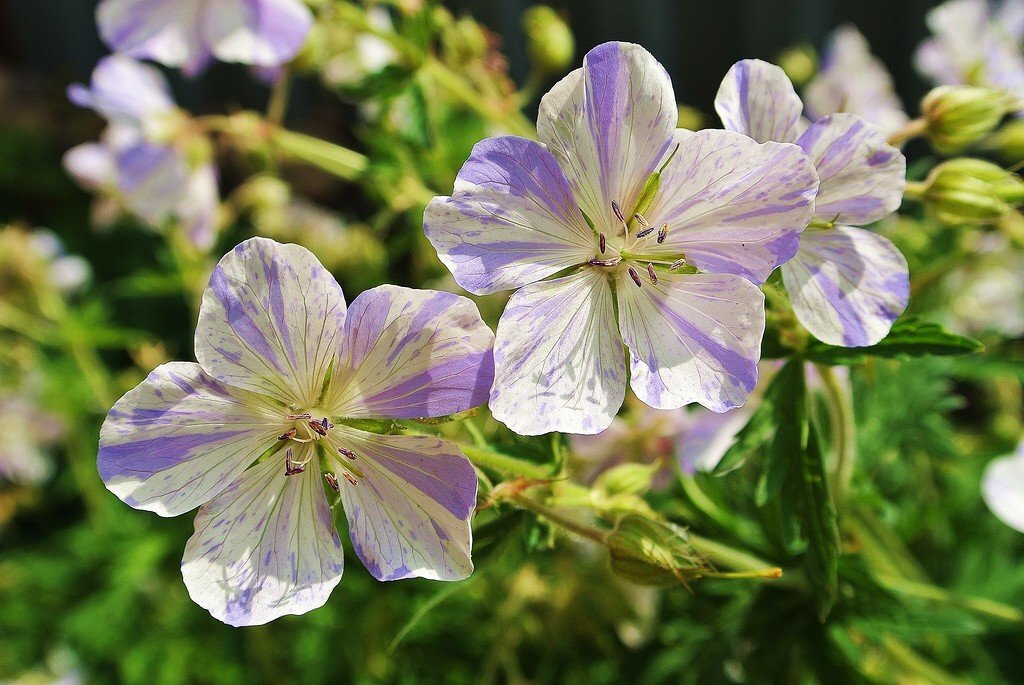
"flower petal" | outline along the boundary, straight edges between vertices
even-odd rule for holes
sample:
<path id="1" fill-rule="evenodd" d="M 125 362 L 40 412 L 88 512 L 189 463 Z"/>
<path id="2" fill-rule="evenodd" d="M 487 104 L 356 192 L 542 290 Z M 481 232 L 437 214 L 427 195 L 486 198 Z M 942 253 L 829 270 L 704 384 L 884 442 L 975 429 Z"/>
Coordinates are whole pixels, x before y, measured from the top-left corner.
<path id="1" fill-rule="evenodd" d="M 212 501 L 201 508 L 195 519 L 195 532 L 186 545 L 182 563 L 182 575 L 191 598 L 219 620 L 233 626 L 262 625 L 281 616 L 303 614 L 323 605 L 342 576 L 343 551 L 324 490 L 319 468 L 309 467 L 302 473 L 286 476 L 280 460 L 269 459 L 248 470 Z"/>
<path id="2" fill-rule="evenodd" d="M 117 175 L 114 155 L 107 146 L 99 143 L 86 143 L 73 148 L 66 153 L 63 158 L 63 164 L 66 170 L 83 189 L 95 191 L 109 189 L 116 184 Z"/>
<path id="3" fill-rule="evenodd" d="M 343 292 L 333 277 L 305 247 L 254 237 L 242 243 L 220 261 L 204 294 L 196 334 L 196 356 L 204 371 L 225 384 L 270 396 L 306 410 L 316 406 L 337 348 L 337 338 L 344 323 L 346 305 Z"/>
<path id="4" fill-rule="evenodd" d="M 864 225 L 881 219 L 895 211 L 900 205 L 905 187 L 906 159 L 898 149 L 888 144 L 880 128 L 856 115 L 839 113 L 827 116 L 814 123 L 799 139 L 799 143 L 813 163 L 819 176 L 820 184 L 815 203 L 815 216 L 824 221 L 858 225 Z"/>
<path id="5" fill-rule="evenodd" d="M 584 57 L 583 67 L 567 75 L 542 98 L 537 123 L 539 141 L 547 145 L 565 172 L 582 208 L 601 231 L 615 231 L 619 225 L 612 210 L 611 201 L 618 201 L 623 211 L 632 211 L 647 180 L 669 150 L 678 119 L 678 110 L 670 78 L 662 65 L 640 45 L 610 41 L 594 48 Z"/>
<path id="6" fill-rule="evenodd" d="M 754 411 L 752 399 L 742 407 L 722 413 L 717 413 L 701 408 L 688 414 L 688 425 L 678 441 L 677 456 L 682 472 L 692 475 L 699 471 L 710 471 L 714 469 L 733 445 L 739 432 L 747 423 Z"/>
<path id="7" fill-rule="evenodd" d="M 520 435 L 537 435 L 554 431 L 594 435 L 608 427 L 624 400 L 626 374 L 620 336 L 616 328 L 613 296 L 607 274 L 590 268 L 566 277 L 527 286 L 512 295 L 498 325 L 495 343 L 495 380 L 490 399 L 492 416 Z"/>
<path id="8" fill-rule="evenodd" d="M 227 388 L 208 376 L 195 363 L 173 362 L 156 368 L 146 380 L 119 400 L 110 411 L 101 429 L 98 458 L 99 473 L 108 489 L 132 507 L 155 512 L 162 516 L 174 516 L 190 510 L 208 501 L 226 487 L 264 452 L 275 444 L 284 422 L 261 398 Z"/>
<path id="9" fill-rule="evenodd" d="M 551 153 L 538 143 L 522 138 L 507 136 L 484 139 L 475 146 L 472 154 L 458 174 L 453 197 L 435 197 L 427 207 L 424 216 L 424 232 L 460 286 L 477 295 L 520 287 L 592 258 L 597 252 L 597 238 L 581 214 L 572 190 Z"/>
<path id="10" fill-rule="evenodd" d="M 155 228 L 162 228 L 164 223 L 172 216 L 179 205 L 189 201 L 186 193 L 190 177 L 188 162 L 177 148 L 139 142 L 116 151 L 115 157 L 117 184 L 126 207 L 145 222 Z"/>
<path id="11" fill-rule="evenodd" d="M 619 321 L 623 338 L 630 351 L 631 385 L 638 398 L 657 409 L 674 409 L 696 401 L 715 412 L 723 412 L 744 403 L 757 381 L 757 365 L 765 325 L 764 298 L 759 288 L 743 278 L 732 275 L 687 275 L 662 273 L 656 286 L 646 280 L 639 289 L 630 279 L 621 277 L 618 286 Z"/>
<path id="12" fill-rule="evenodd" d="M 756 283 L 763 283 L 774 269 L 792 257 L 797 250 L 800 232 L 806 227 L 813 213 L 815 195 L 818 185 L 816 173 L 803 151 L 795 145 L 770 142 L 759 144 L 747 136 L 727 131 L 706 130 L 695 133 L 680 130 L 675 137 L 680 147 L 663 173 L 660 191 L 646 215 L 653 226 L 669 225 L 669 231 L 663 243 L 657 244 L 651 236 L 640 249 L 644 254 L 675 260 L 684 254 L 687 262 L 705 271 L 740 275 Z"/>
<path id="13" fill-rule="evenodd" d="M 291 60 L 301 49 L 313 25 L 314 19 L 309 9 L 298 0 L 220 0 L 207 3 L 199 28 L 205 42 L 217 58 L 229 62 L 237 62 L 265 67 L 279 66 Z"/>
<path id="14" fill-rule="evenodd" d="M 68 88 L 69 99 L 78 106 L 91 108 L 113 122 L 140 126 L 154 117 L 172 112 L 176 107 L 168 83 L 160 71 L 149 65 L 141 63 L 125 55 L 115 54 L 101 59 L 95 68 L 88 88 L 80 84 L 74 84 Z"/>
<path id="15" fill-rule="evenodd" d="M 770 141 L 794 143 L 807 126 L 801 116 L 803 105 L 785 72 L 778 66 L 759 60 L 748 59 L 735 63 L 723 80 L 715 100 L 715 109 L 727 130 L 746 134 L 761 143 Z"/>
<path id="16" fill-rule="evenodd" d="M 336 380 L 325 404 L 339 415 L 354 418 L 404 418 L 439 417 L 464 411 L 486 403 L 493 380 L 492 333 L 483 322 L 475 305 L 468 299 L 448 293 L 384 285 L 362 293 L 353 302 L 347 315 L 339 365 L 334 372 Z"/>
<path id="17" fill-rule="evenodd" d="M 171 67 L 182 67 L 193 73 L 209 59 L 209 53 L 202 45 L 197 28 L 205 0 L 178 0 L 172 3 L 165 0 L 103 0 L 97 8 L 97 21 L 101 37 L 111 49 L 138 58 L 149 58 Z"/>
<path id="18" fill-rule="evenodd" d="M 851 347 L 874 345 L 886 336 L 892 324 L 905 309 L 909 299 L 909 277 L 906 259 L 888 239 L 866 230 L 842 226 L 832 229 L 804 232 L 797 256 L 782 267 L 783 279 L 795 311 L 802 324 L 818 339 L 829 344 Z"/>
<path id="19" fill-rule="evenodd" d="M 472 464 L 453 444 L 433 437 L 404 435 L 378 435 L 343 427 L 332 431 L 329 440 L 357 455 L 351 463 L 358 483 L 339 478 L 344 509 L 349 522 L 351 538 L 357 554 L 373 577 L 383 581 L 417 577 L 439 580 L 459 580 L 468 577 L 474 568 L 471 559 L 472 534 L 470 524 L 476 501 L 477 477 Z M 348 469 L 340 462 L 335 463 L 339 476 Z"/>
<path id="20" fill-rule="evenodd" d="M 1024 533 L 1024 454 L 1019 447 L 1016 454 L 996 459 L 989 463 L 984 472 L 982 483 L 982 492 L 983 498 L 992 513 L 1007 525 Z"/>
<path id="21" fill-rule="evenodd" d="M 183 231 L 190 243 L 202 252 L 207 252 L 212 248 L 217 236 L 219 206 L 219 191 L 216 167 L 212 164 L 203 164 L 189 174 L 184 196 L 174 209 Z"/>

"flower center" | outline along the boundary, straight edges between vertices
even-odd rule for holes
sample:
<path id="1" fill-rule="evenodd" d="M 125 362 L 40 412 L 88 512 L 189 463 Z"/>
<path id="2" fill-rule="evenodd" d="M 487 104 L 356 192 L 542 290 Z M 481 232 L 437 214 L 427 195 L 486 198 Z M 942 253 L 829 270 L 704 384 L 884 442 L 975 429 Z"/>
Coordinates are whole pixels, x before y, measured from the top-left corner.
<path id="1" fill-rule="evenodd" d="M 612 210 L 619 224 L 610 238 L 608 232 L 598 232 L 598 254 L 587 263 L 592 267 L 611 270 L 613 274 L 625 270 L 636 285 L 641 288 L 643 284 L 642 272 L 653 285 L 658 285 L 658 268 L 674 271 L 681 269 L 687 265 L 684 255 L 664 255 L 644 254 L 651 252 L 664 243 L 670 232 L 670 227 L 667 222 L 659 228 L 653 225 L 638 211 L 627 217 L 623 212 L 618 201 L 612 201 Z"/>
<path id="2" fill-rule="evenodd" d="M 311 411 L 289 414 L 284 418 L 294 423 L 277 439 L 298 444 L 287 446 L 285 450 L 285 475 L 290 476 L 303 473 L 306 467 L 317 455 L 320 441 L 328 437 L 335 426 L 322 410 L 316 409 Z M 335 452 L 349 461 L 355 461 L 356 457 L 351 450 L 335 445 L 335 439 L 325 440 L 329 445 L 327 450 Z M 323 476 L 332 489 L 340 492 L 340 484 L 334 473 L 327 471 Z M 356 485 L 358 481 L 351 471 L 343 467 L 340 474 L 351 484 Z M 337 460 L 331 462 L 338 464 Z"/>

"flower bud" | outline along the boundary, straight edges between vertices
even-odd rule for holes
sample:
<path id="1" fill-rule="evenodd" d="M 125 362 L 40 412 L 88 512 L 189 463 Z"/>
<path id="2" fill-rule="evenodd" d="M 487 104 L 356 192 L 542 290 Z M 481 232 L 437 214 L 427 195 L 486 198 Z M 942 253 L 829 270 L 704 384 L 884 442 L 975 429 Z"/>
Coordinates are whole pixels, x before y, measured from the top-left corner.
<path id="1" fill-rule="evenodd" d="M 490 42 L 486 30 L 471 18 L 467 17 L 461 17 L 443 30 L 442 39 L 446 60 L 454 64 L 464 64 L 485 58 L 490 50 Z"/>
<path id="2" fill-rule="evenodd" d="M 608 496 L 614 496 L 624 494 L 643 494 L 649 489 L 655 476 L 661 467 L 660 461 L 652 464 L 624 463 L 605 470 L 595 481 L 594 488 Z"/>
<path id="3" fill-rule="evenodd" d="M 624 579 L 641 585 L 668 586 L 699 577 L 706 570 L 700 556 L 689 544 L 684 530 L 666 521 L 634 514 L 622 517 L 607 539 L 612 572 Z"/>
<path id="4" fill-rule="evenodd" d="M 535 67 L 543 73 L 558 73 L 564 71 L 573 61 L 575 54 L 575 39 L 567 23 L 552 8 L 542 5 L 537 5 L 529 8 L 524 12 L 523 21 L 527 39 L 527 51 Z"/>
<path id="5" fill-rule="evenodd" d="M 1014 165 L 1024 161 L 1024 120 L 1016 119 L 1007 123 L 989 138 L 986 144 L 986 149 L 993 151 L 998 158 L 1007 165 Z"/>
<path id="6" fill-rule="evenodd" d="M 1011 110 L 1012 100 L 1003 93 L 985 88 L 962 86 L 942 86 L 932 90 L 921 103 L 922 115 L 927 124 L 926 133 L 933 147 L 939 152 L 945 154 L 954 154 L 973 145 L 992 132 Z"/>
<path id="7" fill-rule="evenodd" d="M 992 223 L 1024 201 L 1024 182 L 1018 176 L 984 160 L 968 158 L 949 160 L 933 169 L 926 182 L 924 196 L 937 221 L 948 224 L 986 225 Z"/>
<path id="8" fill-rule="evenodd" d="M 803 44 L 788 48 L 778 55 L 776 62 L 783 70 L 795 87 L 799 89 L 813 78 L 818 70 L 819 63 L 818 54 L 812 45 Z"/>

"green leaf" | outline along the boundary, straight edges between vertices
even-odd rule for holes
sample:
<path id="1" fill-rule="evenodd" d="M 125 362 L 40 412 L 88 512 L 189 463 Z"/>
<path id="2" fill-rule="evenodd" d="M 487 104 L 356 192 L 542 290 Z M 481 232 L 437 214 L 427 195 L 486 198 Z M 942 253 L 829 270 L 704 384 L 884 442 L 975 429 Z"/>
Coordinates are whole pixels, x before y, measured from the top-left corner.
<path id="1" fill-rule="evenodd" d="M 818 438 L 814 426 L 808 423 L 801 462 L 802 482 L 802 499 L 800 508 L 808 545 L 805 555 L 805 566 L 807 574 L 819 596 L 822 619 L 829 613 L 837 597 L 838 585 L 839 534 L 836 510 L 828 490 L 828 480 Z"/>
<path id="2" fill-rule="evenodd" d="M 895 323 L 887 337 L 875 345 L 867 347 L 844 348 L 825 344 L 818 341 L 812 341 L 804 352 L 804 357 L 809 360 L 830 365 L 850 365 L 862 362 L 868 357 L 897 358 L 916 357 L 930 355 L 946 356 L 970 354 L 981 349 L 983 345 L 977 340 L 948 331 L 938 323 L 923 321 L 916 318 L 907 318 Z"/>

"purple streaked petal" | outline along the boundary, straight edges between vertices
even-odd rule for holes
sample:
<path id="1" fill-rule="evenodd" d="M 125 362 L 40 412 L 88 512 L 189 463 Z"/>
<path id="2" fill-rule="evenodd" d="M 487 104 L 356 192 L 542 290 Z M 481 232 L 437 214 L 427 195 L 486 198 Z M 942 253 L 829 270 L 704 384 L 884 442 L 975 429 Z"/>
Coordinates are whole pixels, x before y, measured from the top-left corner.
<path id="1" fill-rule="evenodd" d="M 299 615 L 323 606 L 343 574 L 343 550 L 324 491 L 320 469 L 310 465 L 303 473 L 286 476 L 281 460 L 272 458 L 252 467 L 213 500 L 200 509 L 195 520 L 195 532 L 186 545 L 182 562 L 182 575 L 191 598 L 219 620 L 233 626 L 261 625 L 285 615 Z"/>
<path id="2" fill-rule="evenodd" d="M 493 417 L 521 435 L 537 435 L 554 431 L 594 435 L 608 427 L 621 405 L 625 394 L 626 374 L 621 338 L 615 323 L 614 301 L 608 275 L 592 267 L 572 275 L 527 286 L 511 297 L 498 325 L 495 343 L 495 380 L 489 401 Z"/>
<path id="3" fill-rule="evenodd" d="M 139 62 L 125 55 L 115 54 L 102 58 L 93 71 L 91 83 L 88 88 L 80 84 L 73 84 L 68 89 L 69 99 L 76 105 L 93 109 L 112 122 L 141 126 L 147 121 L 175 110 L 176 106 L 165 78 L 156 68 Z"/>
<path id="4" fill-rule="evenodd" d="M 448 293 L 385 285 L 362 293 L 353 302 L 347 314 L 341 352 L 326 406 L 346 417 L 405 418 L 437 417 L 457 413 L 486 403 L 493 380 L 492 333 L 483 322 L 475 305 L 468 299 Z"/>
<path id="5" fill-rule="evenodd" d="M 174 213 L 176 208 L 184 199 L 183 191 L 188 187 L 190 173 L 188 162 L 177 148 L 140 142 L 116 151 L 117 184 L 127 208 L 152 227 L 160 228 Z"/>
<path id="6" fill-rule="evenodd" d="M 115 186 L 117 181 L 116 163 L 113 154 L 107 146 L 99 143 L 88 143 L 74 147 L 65 154 L 63 160 L 64 167 L 67 171 L 82 188 L 92 191 L 106 190 Z"/>
<path id="7" fill-rule="evenodd" d="M 906 159 L 898 149 L 888 144 L 881 129 L 856 115 L 843 113 L 830 115 L 814 123 L 799 139 L 799 143 L 813 163 L 818 174 L 820 183 L 815 202 L 815 218 L 826 222 L 863 225 L 882 219 L 900 206 L 905 186 Z"/>
<path id="8" fill-rule="evenodd" d="M 424 216 L 424 232 L 460 286 L 471 292 L 481 294 L 520 287 L 592 258 L 596 254 L 597 238 L 587 225 L 568 182 L 551 153 L 538 143 L 522 138 L 506 136 L 485 139 L 475 146 L 472 154 L 458 174 L 453 197 L 436 197 L 427 207 Z"/>
<path id="9" fill-rule="evenodd" d="M 680 131 L 675 134 L 679 149 L 663 174 L 661 188 L 647 215 L 652 225 L 669 224 L 668 238 L 660 245 L 649 239 L 642 253 L 674 260 L 683 253 L 688 263 L 708 272 L 738 274 L 756 283 L 764 282 L 774 269 L 792 257 L 797 250 L 800 232 L 806 227 L 813 213 L 818 181 L 813 167 L 801 149 L 795 145 L 770 142 L 761 144 L 744 135 L 728 131 L 706 130 L 695 133 Z"/>
<path id="10" fill-rule="evenodd" d="M 887 335 L 893 323 L 906 308 L 909 298 L 909 279 L 907 262 L 897 248 L 886 238 L 862 229 L 841 226 L 833 229 L 808 231 L 802 235 L 800 249 L 796 257 L 782 267 L 784 282 L 796 313 L 801 322 L 816 338 L 829 344 L 851 347 L 874 345 Z"/>
<path id="11" fill-rule="evenodd" d="M 207 0 L 103 0 L 97 8 L 97 22 L 102 39 L 111 49 L 138 58 L 154 60 L 170 67 L 181 67 L 193 73 L 209 60 L 209 51 L 203 46 L 198 29 L 204 7 L 208 4 Z"/>
<path id="12" fill-rule="evenodd" d="M 982 494 L 985 502 L 994 515 L 1006 524 L 1020 532 L 1024 532 L 1024 441 L 1018 446 L 1016 454 L 992 460 L 985 469 L 982 482 Z"/>
<path id="13" fill-rule="evenodd" d="M 313 14 L 300 0 L 218 0 L 206 4 L 198 29 L 210 51 L 220 60 L 266 67 L 280 66 L 291 60 L 301 49 L 313 25 Z"/>
<path id="14" fill-rule="evenodd" d="M 678 118 L 678 110 L 670 79 L 663 66 L 643 47 L 629 43 L 611 42 L 597 46 L 586 54 L 582 67 L 565 77 L 542 98 L 538 118 L 538 137 L 551 151 L 565 172 L 582 208 L 600 230 L 612 232 L 619 229 L 610 202 L 617 201 L 624 210 L 631 212 L 649 175 L 654 172 L 669 148 Z"/>
<path id="15" fill-rule="evenodd" d="M 173 362 L 156 368 L 144 382 L 121 398 L 110 411 L 101 429 L 98 458 L 99 474 L 109 490 L 131 506 L 166 516 L 175 516 L 205 503 L 225 488 L 267 449 L 275 444 L 283 422 L 261 398 L 227 388 L 208 376 L 195 363 Z"/>
<path id="16" fill-rule="evenodd" d="M 785 72 L 778 66 L 759 60 L 748 59 L 736 63 L 729 71 L 723 80 L 715 100 L 715 108 L 726 130 L 743 133 L 762 143 L 770 141 L 783 142 L 795 142 L 807 126 L 801 116 L 803 105 Z"/>
<path id="17" fill-rule="evenodd" d="M 333 277 L 306 248 L 262 238 L 252 238 L 240 244 L 220 261 L 204 294 L 195 339 L 197 360 L 206 372 L 225 384 L 270 396 L 296 407 L 312 408 L 319 398 L 337 347 L 337 340 L 344 323 L 346 305 L 343 292 Z"/>
<path id="18" fill-rule="evenodd" d="M 690 476 L 699 471 L 712 471 L 733 445 L 740 430 L 746 425 L 754 410 L 755 401 L 751 399 L 744 406 L 721 413 L 716 413 L 700 407 L 687 415 L 687 425 L 677 442 L 677 456 L 681 470 Z"/>
<path id="19" fill-rule="evenodd" d="M 202 252 L 207 252 L 212 248 L 217 236 L 219 207 L 219 193 L 217 171 L 213 164 L 204 164 L 190 172 L 183 197 L 175 208 L 175 212 L 185 236 L 192 245 Z"/>
<path id="20" fill-rule="evenodd" d="M 341 477 L 345 459 L 336 462 L 343 504 L 355 550 L 372 576 L 383 581 L 417 577 L 438 580 L 459 580 L 468 577 L 474 568 L 471 559 L 472 534 L 470 524 L 476 502 L 477 478 L 472 464 L 455 446 L 441 439 L 425 436 L 372 434 L 348 428 L 333 430 L 329 438 L 357 455 L 352 467 L 359 472 L 354 485 Z"/>
<path id="21" fill-rule="evenodd" d="M 620 277 L 618 288 L 619 323 L 623 338 L 630 351 L 631 386 L 639 399 L 657 409 L 674 409 L 696 401 L 715 412 L 723 412 L 743 404 L 757 381 L 757 365 L 765 325 L 764 298 L 759 288 L 743 278 L 732 275 L 686 275 L 663 273 L 657 285 L 645 281 L 639 288 L 627 278 Z"/>

